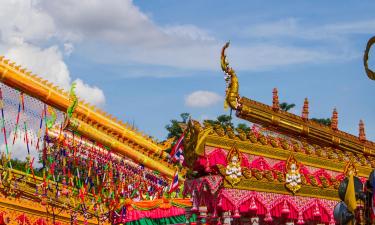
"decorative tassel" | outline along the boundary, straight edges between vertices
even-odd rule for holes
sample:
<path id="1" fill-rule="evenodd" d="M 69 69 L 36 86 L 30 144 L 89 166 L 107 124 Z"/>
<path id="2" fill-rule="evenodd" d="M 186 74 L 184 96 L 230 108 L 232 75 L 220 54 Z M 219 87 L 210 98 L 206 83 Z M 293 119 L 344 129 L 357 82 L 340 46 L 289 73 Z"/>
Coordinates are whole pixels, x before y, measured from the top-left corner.
<path id="1" fill-rule="evenodd" d="M 219 202 L 217 206 L 220 208 L 222 207 L 222 197 L 221 199 L 220 197 Z"/>
<path id="2" fill-rule="evenodd" d="M 284 200 L 283 206 L 281 212 L 283 214 L 289 214 L 290 212 L 290 210 L 286 200 Z"/>
<path id="3" fill-rule="evenodd" d="M 298 219 L 297 224 L 300 225 L 304 224 L 305 222 L 303 218 L 302 212 L 299 212 L 298 217 Z"/>
<path id="4" fill-rule="evenodd" d="M 321 215 L 319 207 L 317 203 L 315 203 L 314 212 L 313 213 L 314 217 L 320 217 Z"/>
<path id="5" fill-rule="evenodd" d="M 253 197 L 251 198 L 250 209 L 252 211 L 257 211 L 257 206 L 255 200 L 255 198 Z"/>
<path id="6" fill-rule="evenodd" d="M 273 219 L 269 210 L 267 208 L 267 210 L 264 220 L 266 222 L 272 222 L 273 220 Z"/>
<path id="7" fill-rule="evenodd" d="M 236 209 L 234 214 L 233 218 L 240 218 L 241 216 L 238 209 Z"/>
<path id="8" fill-rule="evenodd" d="M 334 219 L 333 213 L 330 217 L 331 217 L 329 224 L 330 225 L 335 225 L 336 223 Z"/>

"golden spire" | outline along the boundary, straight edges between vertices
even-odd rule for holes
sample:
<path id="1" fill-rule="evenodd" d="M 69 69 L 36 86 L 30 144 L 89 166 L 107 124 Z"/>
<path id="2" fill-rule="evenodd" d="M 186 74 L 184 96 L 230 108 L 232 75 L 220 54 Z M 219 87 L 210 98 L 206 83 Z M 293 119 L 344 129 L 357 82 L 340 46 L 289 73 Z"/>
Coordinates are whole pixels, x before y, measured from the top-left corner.
<path id="1" fill-rule="evenodd" d="M 365 126 L 363 120 L 360 120 L 359 125 L 359 140 L 362 141 L 366 141 Z"/>
<path id="2" fill-rule="evenodd" d="M 337 108 L 334 108 L 331 119 L 331 128 L 334 130 L 338 130 L 338 113 L 336 109 Z"/>
<path id="3" fill-rule="evenodd" d="M 309 110 L 309 103 L 307 98 L 305 98 L 303 107 L 302 112 L 302 117 L 304 120 L 308 120 Z"/>
<path id="4" fill-rule="evenodd" d="M 280 108 L 279 103 L 278 92 L 277 88 L 274 88 L 273 91 L 273 105 L 272 107 L 274 111 L 279 111 Z"/>

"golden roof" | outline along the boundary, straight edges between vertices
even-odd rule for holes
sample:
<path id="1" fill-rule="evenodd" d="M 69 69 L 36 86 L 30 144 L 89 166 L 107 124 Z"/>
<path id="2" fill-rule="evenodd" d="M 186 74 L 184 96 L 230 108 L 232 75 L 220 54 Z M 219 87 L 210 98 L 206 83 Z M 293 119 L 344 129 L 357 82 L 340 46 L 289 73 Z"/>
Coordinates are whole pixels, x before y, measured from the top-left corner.
<path id="1" fill-rule="evenodd" d="M 333 147 L 345 151 L 361 154 L 375 156 L 375 143 L 371 141 L 366 140 L 362 137 L 358 137 L 348 133 L 341 131 L 337 129 L 337 111 L 332 118 L 332 127 L 326 126 L 306 118 L 307 110 L 304 110 L 305 115 L 304 117 L 280 110 L 276 107 L 272 107 L 239 95 L 239 85 L 236 73 L 229 65 L 226 58 L 225 51 L 229 44 L 228 42 L 222 49 L 221 58 L 221 66 L 226 75 L 227 86 L 226 95 L 226 102 L 232 109 L 236 111 L 236 115 L 240 118 L 265 126 L 278 131 L 294 137 L 306 139 L 309 143 L 316 144 L 326 147 Z"/>
<path id="2" fill-rule="evenodd" d="M 148 136 L 137 131 L 128 124 L 124 123 L 111 115 L 80 99 L 72 117 L 70 122 L 71 128 L 75 129 L 83 135 L 93 139 L 110 147 L 119 154 L 123 155 L 143 164 L 147 167 L 155 170 L 172 178 L 176 169 L 167 161 L 168 155 L 165 151 L 165 146 L 156 142 Z M 55 108 L 65 112 L 70 105 L 69 94 L 65 91 L 54 85 L 48 81 L 43 79 L 10 61 L 1 56 L 0 59 L 0 81 L 6 85 L 16 89 L 33 97 Z"/>

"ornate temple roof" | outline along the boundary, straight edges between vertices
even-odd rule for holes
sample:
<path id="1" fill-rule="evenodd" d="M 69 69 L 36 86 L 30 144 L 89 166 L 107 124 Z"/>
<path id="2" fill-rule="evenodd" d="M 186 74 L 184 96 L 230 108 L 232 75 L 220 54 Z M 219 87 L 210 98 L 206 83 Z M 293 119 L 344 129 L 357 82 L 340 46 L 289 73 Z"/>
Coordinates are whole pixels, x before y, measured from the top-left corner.
<path id="1" fill-rule="evenodd" d="M 175 170 L 174 166 L 167 161 L 169 156 L 164 150 L 168 147 L 158 143 L 146 135 L 133 129 L 129 124 L 124 123 L 116 118 L 89 104 L 83 100 L 79 100 L 72 117 L 67 125 L 71 129 L 110 148 L 114 151 L 121 155 L 129 158 L 149 168 L 160 172 L 168 177 L 173 177 Z M 68 93 L 49 82 L 28 71 L 15 63 L 0 57 L 0 82 L 38 99 L 46 104 L 62 111 L 66 112 L 71 103 Z"/>
<path id="2" fill-rule="evenodd" d="M 333 147 L 345 151 L 361 154 L 375 156 L 375 143 L 366 139 L 364 133 L 364 128 L 363 121 L 360 125 L 360 133 L 359 137 L 353 135 L 345 132 L 338 129 L 338 120 L 337 111 L 334 110 L 332 118 L 332 126 L 327 126 L 323 125 L 308 118 L 308 102 L 305 101 L 302 117 L 279 109 L 277 91 L 274 93 L 273 106 L 266 105 L 264 104 L 239 95 L 239 84 L 236 73 L 229 65 L 226 58 L 225 51 L 229 44 L 228 42 L 222 49 L 221 58 L 221 66 L 226 75 L 227 86 L 226 95 L 226 102 L 235 111 L 238 117 L 261 125 L 296 138 L 303 139 L 312 144 L 317 144 L 324 147 Z"/>

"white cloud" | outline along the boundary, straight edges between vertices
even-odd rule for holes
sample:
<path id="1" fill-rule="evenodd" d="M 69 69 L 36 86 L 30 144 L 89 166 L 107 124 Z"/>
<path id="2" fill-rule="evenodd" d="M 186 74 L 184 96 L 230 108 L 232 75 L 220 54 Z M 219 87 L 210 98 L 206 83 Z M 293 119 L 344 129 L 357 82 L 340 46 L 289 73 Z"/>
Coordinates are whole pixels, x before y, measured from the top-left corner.
<path id="1" fill-rule="evenodd" d="M 272 39 L 280 39 L 281 37 L 292 38 L 297 38 L 311 40 L 329 41 L 336 40 L 342 40 L 347 39 L 350 35 L 361 34 L 372 34 L 371 31 L 375 29 L 375 20 L 355 21 L 336 23 L 328 24 L 312 25 L 308 25 L 304 24 L 299 20 L 295 18 L 286 18 L 280 20 L 258 24 L 249 27 L 242 30 L 242 35 L 249 37 L 258 37 Z"/>
<path id="2" fill-rule="evenodd" d="M 0 8 L 0 31 L 3 42 L 19 45 L 25 43 L 43 42 L 43 46 L 53 43 L 57 46 L 63 46 L 62 52 L 68 57 L 77 48 L 83 56 L 96 63 L 101 63 L 109 65 L 147 65 L 167 67 L 178 70 L 202 70 L 217 71 L 220 51 L 224 41 L 218 40 L 207 30 L 191 24 L 158 25 L 148 15 L 143 12 L 130 0 L 112 0 L 104 1 L 98 0 L 86 1 L 66 0 L 68 1 L 28 0 L 24 1 L 18 0 L 7 4 Z M 351 47 L 333 40 L 345 41 L 348 35 L 368 32 L 375 28 L 375 21 L 363 21 L 335 24 L 322 24 L 314 26 L 304 24 L 296 18 L 288 18 L 268 23 L 250 25 L 248 29 L 244 28 L 237 32 L 247 38 L 248 45 L 234 43 L 230 50 L 233 54 L 232 62 L 237 70 L 263 70 L 278 66 L 282 66 L 303 63 L 321 63 L 353 58 L 360 55 Z M 295 46 L 294 38 L 302 38 L 306 40 L 314 40 L 313 44 Z M 161 76 L 156 73 L 146 71 L 129 76 Z M 17 18 L 8 24 L 7 18 L 11 17 Z M 262 41 L 261 45 L 258 38 Z"/>
<path id="3" fill-rule="evenodd" d="M 65 55 L 70 56 L 74 50 L 74 47 L 72 43 L 64 43 L 64 53 Z"/>
<path id="4" fill-rule="evenodd" d="M 76 84 L 76 92 L 79 97 L 88 101 L 89 102 L 94 104 L 98 106 L 103 106 L 105 103 L 105 98 L 104 94 L 102 90 L 95 86 L 91 86 L 87 84 L 85 84 L 82 80 L 78 79 L 74 81 Z"/>
<path id="5" fill-rule="evenodd" d="M 0 16 L 0 50 L 4 52 L 6 57 L 12 60 L 42 77 L 67 90 L 68 90 L 71 84 L 71 76 L 60 49 L 58 46 L 59 43 L 51 44 L 52 38 L 58 37 L 59 28 L 57 27 L 53 18 L 49 12 L 43 10 L 40 6 L 40 1 L 24 0 L 17 0 L 13 1 L 1 1 Z M 84 84 L 80 79 L 80 83 L 83 90 L 81 96 L 85 98 L 91 103 L 97 105 L 103 105 L 105 101 L 103 93 L 99 88 Z M 72 43 L 66 41 L 63 45 L 65 54 L 70 55 L 74 48 Z M 96 98 L 84 93 L 92 92 Z"/>
<path id="6" fill-rule="evenodd" d="M 275 67 L 276 66 L 282 66 L 301 63 L 326 62 L 338 59 L 347 60 L 353 57 L 352 55 L 348 54 L 342 54 L 338 56 L 336 54 L 321 50 L 308 49 L 300 48 L 289 46 L 281 46 L 270 44 L 268 45 L 264 44 L 259 45 L 253 45 L 245 47 L 238 47 L 234 46 L 228 49 L 228 53 L 231 65 L 236 69 L 241 70 L 263 70 Z"/>
<path id="7" fill-rule="evenodd" d="M 208 91 L 195 91 L 187 96 L 185 99 L 185 105 L 189 106 L 190 107 L 200 107 L 200 108 L 213 106 L 214 105 L 223 100 L 223 98 L 219 95 L 216 93 Z"/>
<path id="8" fill-rule="evenodd" d="M 60 29 L 59 36 L 67 40 L 73 41 L 86 40 L 103 40 L 111 42 L 118 42 L 122 44 L 126 43 L 131 44 L 149 44 L 156 43 L 166 37 L 150 19 L 135 6 L 131 0 L 113 0 L 103 1 L 99 0 L 85 1 L 68 0 L 66 1 L 49 1 L 45 0 L 40 2 L 40 7 L 47 11 Z"/>
<path id="9" fill-rule="evenodd" d="M 185 38 L 192 40 L 197 40 L 210 41 L 214 40 L 214 37 L 210 36 L 207 31 L 193 25 L 174 25 L 172 26 L 167 26 L 163 28 L 162 27 L 163 33 L 164 32 L 169 35 L 178 37 Z"/>
<path id="10" fill-rule="evenodd" d="M 25 132 L 21 130 L 18 130 L 16 138 L 14 143 L 13 145 L 14 132 L 11 133 L 8 138 L 8 148 L 10 155 L 11 153 L 11 158 L 16 159 L 23 161 L 25 160 L 28 153 L 27 149 L 27 145 L 25 141 Z M 35 146 L 37 141 L 35 133 L 33 133 L 30 129 L 28 133 L 29 146 L 30 154 L 31 158 L 34 158 L 33 168 L 42 166 L 40 165 L 42 164 L 38 163 L 39 159 L 39 153 Z M 5 151 L 6 147 L 5 143 L 1 143 L 0 148 L 4 153 Z M 31 139 L 34 143 L 32 146 L 31 141 Z"/>
<path id="11" fill-rule="evenodd" d="M 69 89 L 71 79 L 68 68 L 64 62 L 61 54 L 57 46 L 53 46 L 45 49 L 42 49 L 38 47 L 27 44 L 22 44 L 10 48 L 5 55 L 12 60 L 26 68 L 36 74 L 43 78 L 48 80 L 58 85 L 67 90 Z"/>
<path id="12" fill-rule="evenodd" d="M 55 31 L 55 27 L 52 19 L 48 13 L 44 11 L 37 7 L 38 1 L 28 0 L 15 0 L 11 1 L 0 1 L 1 6 L 0 11 L 0 38 L 2 42 L 9 43 L 17 43 L 22 42 L 26 40 L 31 41 L 35 41 L 46 40 L 53 36 Z"/>

